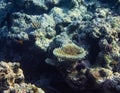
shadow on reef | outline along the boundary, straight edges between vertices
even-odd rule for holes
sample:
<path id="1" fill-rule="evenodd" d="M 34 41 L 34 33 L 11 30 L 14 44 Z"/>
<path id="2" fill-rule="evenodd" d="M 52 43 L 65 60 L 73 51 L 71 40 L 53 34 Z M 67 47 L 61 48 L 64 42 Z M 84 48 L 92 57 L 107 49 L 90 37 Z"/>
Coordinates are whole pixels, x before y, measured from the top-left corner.
<path id="1" fill-rule="evenodd" d="M 115 1 L 111 0 L 98 0 L 103 3 L 114 4 L 118 2 L 118 0 L 113 0 Z"/>

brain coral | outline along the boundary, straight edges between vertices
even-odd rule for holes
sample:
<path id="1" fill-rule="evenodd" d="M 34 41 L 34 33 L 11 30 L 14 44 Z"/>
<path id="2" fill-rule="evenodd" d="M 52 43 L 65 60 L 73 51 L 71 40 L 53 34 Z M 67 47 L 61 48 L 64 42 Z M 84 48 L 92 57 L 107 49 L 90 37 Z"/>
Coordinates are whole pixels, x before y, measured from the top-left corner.
<path id="1" fill-rule="evenodd" d="M 59 58 L 65 60 L 78 60 L 82 59 L 86 56 L 87 52 L 81 47 L 78 46 L 74 44 L 67 44 L 59 48 L 56 48 L 53 50 L 53 54 Z"/>

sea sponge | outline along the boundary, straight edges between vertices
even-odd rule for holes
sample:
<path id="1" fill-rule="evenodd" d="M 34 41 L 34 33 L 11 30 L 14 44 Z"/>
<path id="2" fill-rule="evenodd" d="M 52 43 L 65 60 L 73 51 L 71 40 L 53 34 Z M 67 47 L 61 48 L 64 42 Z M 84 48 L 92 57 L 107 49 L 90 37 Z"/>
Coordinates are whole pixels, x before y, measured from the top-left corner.
<path id="1" fill-rule="evenodd" d="M 59 58 L 63 60 L 75 61 L 83 59 L 86 55 L 87 53 L 83 48 L 78 46 L 74 44 L 67 44 L 59 48 L 55 48 L 53 51 L 53 54 Z"/>

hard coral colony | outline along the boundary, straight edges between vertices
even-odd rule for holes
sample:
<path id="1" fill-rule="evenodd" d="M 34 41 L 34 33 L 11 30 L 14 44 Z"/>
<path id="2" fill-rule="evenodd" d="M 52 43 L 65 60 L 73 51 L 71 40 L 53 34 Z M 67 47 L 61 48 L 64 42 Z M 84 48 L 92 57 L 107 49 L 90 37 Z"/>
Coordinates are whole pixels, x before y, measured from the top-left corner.
<path id="1" fill-rule="evenodd" d="M 59 60 L 59 58 L 63 60 L 73 61 L 80 60 L 85 57 L 87 53 L 82 47 L 78 47 L 77 45 L 73 44 L 68 44 L 66 45 L 65 45 L 59 48 L 55 48 L 53 51 L 53 54 L 58 57 Z"/>

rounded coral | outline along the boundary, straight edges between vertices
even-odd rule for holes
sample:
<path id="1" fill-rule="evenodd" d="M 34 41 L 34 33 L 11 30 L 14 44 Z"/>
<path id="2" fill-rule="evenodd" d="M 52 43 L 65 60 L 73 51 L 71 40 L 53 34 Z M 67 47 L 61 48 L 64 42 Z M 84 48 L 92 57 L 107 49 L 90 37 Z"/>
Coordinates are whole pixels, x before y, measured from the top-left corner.
<path id="1" fill-rule="evenodd" d="M 83 59 L 86 55 L 87 53 L 83 48 L 78 46 L 74 44 L 68 44 L 66 45 L 65 45 L 59 48 L 55 48 L 53 51 L 53 54 L 59 58 L 63 60 L 79 60 Z"/>

